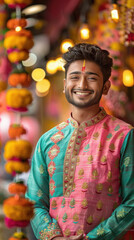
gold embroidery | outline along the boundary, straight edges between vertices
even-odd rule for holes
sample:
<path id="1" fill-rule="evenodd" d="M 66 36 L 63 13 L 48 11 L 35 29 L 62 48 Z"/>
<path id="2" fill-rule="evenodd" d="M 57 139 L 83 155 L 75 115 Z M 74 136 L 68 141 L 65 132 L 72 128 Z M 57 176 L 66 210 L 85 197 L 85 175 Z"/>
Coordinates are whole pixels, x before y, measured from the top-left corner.
<path id="1" fill-rule="evenodd" d="M 82 185 L 82 191 L 85 192 L 87 191 L 88 187 L 88 183 L 86 182 L 85 181 Z"/>
<path id="2" fill-rule="evenodd" d="M 43 192 L 39 189 L 37 193 L 37 196 L 40 197 L 43 195 Z"/>
<path id="3" fill-rule="evenodd" d="M 114 151 L 115 150 L 115 146 L 114 143 L 111 143 L 109 147 L 110 152 L 111 151 Z"/>
<path id="4" fill-rule="evenodd" d="M 97 210 L 102 210 L 103 204 L 101 200 L 100 199 L 97 203 Z"/>
<path id="5" fill-rule="evenodd" d="M 84 169 L 80 169 L 78 173 L 79 177 L 77 178 L 82 179 L 84 174 Z"/>
<path id="6" fill-rule="evenodd" d="M 64 235 L 67 237 L 69 237 L 70 233 L 70 231 L 71 230 L 67 229 L 64 231 Z"/>
<path id="7" fill-rule="evenodd" d="M 111 196 L 113 192 L 113 190 L 112 186 L 109 186 L 108 191 L 108 195 Z"/>
<path id="8" fill-rule="evenodd" d="M 88 164 L 92 164 L 93 160 L 93 156 L 91 154 L 88 158 Z"/>
<path id="9" fill-rule="evenodd" d="M 84 233 L 83 229 L 78 229 L 76 233 L 76 235 L 79 235 Z"/>
<path id="10" fill-rule="evenodd" d="M 112 172 L 110 171 L 108 171 L 107 178 L 108 181 L 111 181 L 112 177 Z"/>
<path id="11" fill-rule="evenodd" d="M 96 191 L 97 193 L 101 193 L 103 188 L 103 184 L 101 183 L 100 183 L 96 185 Z"/>
<path id="12" fill-rule="evenodd" d="M 44 173 L 44 169 L 43 165 L 40 165 L 39 170 L 40 174 L 43 174 Z"/>
<path id="13" fill-rule="evenodd" d="M 57 208 L 57 204 L 56 200 L 52 200 L 52 208 L 55 209 Z"/>
<path id="14" fill-rule="evenodd" d="M 80 127 L 79 124 L 72 118 L 70 118 L 70 122 L 73 127 L 75 128 L 71 138 L 68 144 L 68 145 L 65 156 L 64 162 L 64 166 L 63 185 L 63 190 L 64 196 L 70 196 L 71 192 L 74 190 L 73 188 L 76 165 L 79 163 L 79 159 L 78 156 L 81 143 L 84 137 L 86 137 L 87 133 L 86 134 L 85 128 L 91 126 L 100 121 L 107 115 L 104 109 L 102 107 L 101 110 L 96 116 L 91 119 L 80 124 Z M 80 179 L 83 178 L 84 172 L 83 168 L 82 170 L 80 170 L 78 174 Z M 97 177 L 98 173 L 93 173 L 93 177 L 94 179 Z M 97 135 L 93 136 L 96 138 L 98 137 L 98 132 Z M 91 159 L 88 159 L 89 163 L 90 163 Z M 102 146 L 103 147 L 101 144 L 101 149 L 98 150 L 102 150 Z"/>
<path id="15" fill-rule="evenodd" d="M 97 230 L 97 235 L 99 235 L 99 236 L 104 234 L 105 230 L 102 228 L 98 229 Z"/>
<path id="16" fill-rule="evenodd" d="M 79 217 L 77 213 L 76 212 L 73 216 L 74 223 L 77 223 L 79 219 Z"/>
<path id="17" fill-rule="evenodd" d="M 93 216 L 91 215 L 87 218 L 87 222 L 89 225 L 93 223 Z"/>
<path id="18" fill-rule="evenodd" d="M 96 140 L 98 139 L 99 135 L 99 133 L 97 132 L 93 134 L 93 139 Z"/>
<path id="19" fill-rule="evenodd" d="M 87 208 L 88 204 L 88 202 L 86 198 L 84 199 L 83 199 L 81 203 L 82 207 L 83 208 Z"/>
<path id="20" fill-rule="evenodd" d="M 94 169 L 92 173 L 92 179 L 97 179 L 98 175 L 98 173 L 96 169 Z"/>
<path id="21" fill-rule="evenodd" d="M 107 160 L 106 156 L 103 156 L 100 161 L 101 161 L 102 164 L 104 164 L 108 161 Z"/>

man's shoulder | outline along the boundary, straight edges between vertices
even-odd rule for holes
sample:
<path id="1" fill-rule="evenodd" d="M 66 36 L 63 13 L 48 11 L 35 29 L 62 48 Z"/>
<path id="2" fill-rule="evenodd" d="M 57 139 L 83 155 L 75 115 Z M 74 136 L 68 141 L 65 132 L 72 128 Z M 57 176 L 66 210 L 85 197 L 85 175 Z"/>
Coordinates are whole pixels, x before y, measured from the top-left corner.
<path id="1" fill-rule="evenodd" d="M 123 120 L 111 115 L 107 115 L 106 122 L 108 122 L 109 127 L 110 125 L 116 128 L 119 128 L 123 130 L 123 129 L 130 130 L 134 128 L 132 125 L 128 123 Z"/>
<path id="2" fill-rule="evenodd" d="M 40 137 L 45 139 L 48 138 L 49 138 L 58 132 L 63 131 L 65 130 L 63 129 L 67 129 L 65 128 L 69 126 L 69 121 L 68 120 L 63 122 L 62 122 L 57 125 L 46 132 Z"/>

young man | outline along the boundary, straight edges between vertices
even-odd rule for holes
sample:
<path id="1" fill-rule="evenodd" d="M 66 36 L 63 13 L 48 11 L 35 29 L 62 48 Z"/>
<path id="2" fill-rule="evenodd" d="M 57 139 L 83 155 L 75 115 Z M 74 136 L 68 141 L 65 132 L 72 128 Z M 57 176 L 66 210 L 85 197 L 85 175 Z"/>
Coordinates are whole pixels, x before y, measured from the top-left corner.
<path id="1" fill-rule="evenodd" d="M 68 52 L 63 55 L 65 62 L 65 72 L 64 89 L 67 100 L 72 106 L 72 112 L 69 119 L 50 130 L 41 137 L 36 147 L 32 162 L 31 172 L 29 177 L 27 197 L 35 202 L 35 215 L 32 221 L 32 225 L 37 239 L 44 240 L 48 239 L 63 240 L 84 239 L 97 240 L 134 239 L 134 234 L 130 229 L 134 224 L 134 131 L 130 125 L 114 117 L 108 115 L 105 111 L 99 104 L 102 94 L 107 94 L 110 86 L 109 78 L 111 74 L 112 62 L 108 52 L 95 45 L 82 43 L 70 48 Z"/>

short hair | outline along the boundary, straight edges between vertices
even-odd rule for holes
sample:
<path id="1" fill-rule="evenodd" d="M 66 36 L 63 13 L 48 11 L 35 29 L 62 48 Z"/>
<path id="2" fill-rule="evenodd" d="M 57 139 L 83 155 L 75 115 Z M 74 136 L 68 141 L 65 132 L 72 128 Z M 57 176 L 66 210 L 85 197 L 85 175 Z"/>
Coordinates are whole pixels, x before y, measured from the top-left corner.
<path id="1" fill-rule="evenodd" d="M 106 50 L 100 48 L 99 46 L 91 44 L 84 43 L 80 43 L 73 46 L 74 47 L 69 47 L 67 52 L 64 53 L 62 57 L 65 61 L 65 66 L 64 64 L 65 72 L 65 77 L 66 79 L 68 69 L 71 63 L 78 60 L 84 60 L 92 61 L 99 65 L 100 68 L 102 72 L 104 81 L 105 82 L 108 80 L 111 75 L 111 69 L 113 65 L 113 61 L 111 57 L 109 57 L 109 52 Z"/>

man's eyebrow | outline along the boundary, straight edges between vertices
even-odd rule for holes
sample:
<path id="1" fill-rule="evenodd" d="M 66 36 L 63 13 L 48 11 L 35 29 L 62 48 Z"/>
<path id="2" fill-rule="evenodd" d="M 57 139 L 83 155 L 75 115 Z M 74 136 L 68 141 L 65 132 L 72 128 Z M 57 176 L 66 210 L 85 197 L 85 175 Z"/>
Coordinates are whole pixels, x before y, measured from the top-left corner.
<path id="1" fill-rule="evenodd" d="M 70 73 L 69 74 L 69 75 L 76 74 L 81 74 L 81 72 L 79 71 L 75 71 Z"/>
<path id="2" fill-rule="evenodd" d="M 91 75 L 95 75 L 99 77 L 100 77 L 100 75 L 94 72 L 85 72 L 86 74 Z M 79 71 L 75 71 L 68 74 L 70 75 L 77 74 L 81 74 L 83 72 Z"/>
<path id="3" fill-rule="evenodd" d="M 91 75 L 95 75 L 99 77 L 100 77 L 100 75 L 94 72 L 86 72 L 86 74 Z"/>

